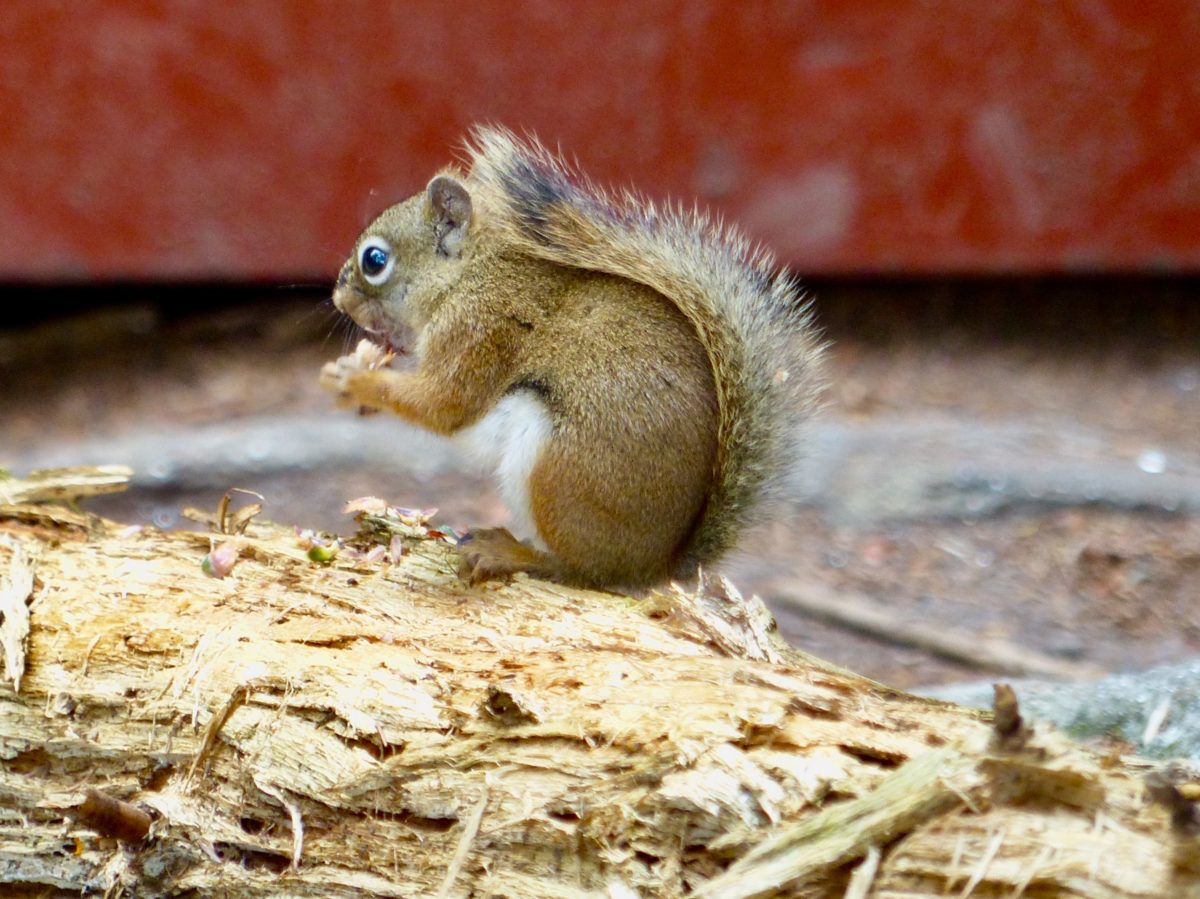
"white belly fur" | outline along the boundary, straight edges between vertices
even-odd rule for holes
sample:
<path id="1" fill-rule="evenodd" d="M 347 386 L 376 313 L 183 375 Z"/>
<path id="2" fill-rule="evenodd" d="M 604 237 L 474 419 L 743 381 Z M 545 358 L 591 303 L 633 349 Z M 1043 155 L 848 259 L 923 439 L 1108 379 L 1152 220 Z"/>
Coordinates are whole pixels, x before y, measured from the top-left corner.
<path id="1" fill-rule="evenodd" d="M 536 395 L 526 390 L 505 396 L 488 414 L 474 424 L 456 433 L 453 438 L 457 447 L 482 468 L 494 473 L 499 491 L 512 516 L 512 532 L 520 539 L 529 541 L 544 552 L 547 548 L 537 529 L 531 506 L 529 480 L 542 448 L 552 431 L 552 423 L 547 409 Z"/>

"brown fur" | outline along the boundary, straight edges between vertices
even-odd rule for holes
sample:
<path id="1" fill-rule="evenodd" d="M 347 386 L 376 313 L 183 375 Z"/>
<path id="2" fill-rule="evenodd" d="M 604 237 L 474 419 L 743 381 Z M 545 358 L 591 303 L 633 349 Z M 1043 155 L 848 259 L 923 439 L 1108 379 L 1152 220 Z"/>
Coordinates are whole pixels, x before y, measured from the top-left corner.
<path id="1" fill-rule="evenodd" d="M 415 371 L 361 370 L 348 357 L 326 367 L 322 381 L 352 404 L 384 407 L 423 427 L 448 435 L 473 424 L 512 391 L 532 391 L 549 411 L 554 429 L 530 475 L 529 496 L 538 532 L 549 553 L 519 544 L 505 532 L 487 531 L 463 545 L 463 575 L 476 580 L 518 571 L 594 585 L 642 585 L 694 570 L 728 548 L 772 483 L 794 459 L 798 426 L 816 399 L 819 349 L 790 283 L 769 273 L 767 259 L 700 218 L 660 212 L 629 197 L 615 202 L 576 178 L 537 145 L 523 145 L 502 131 L 478 131 L 468 178 L 449 172 L 434 179 L 428 191 L 387 211 L 368 228 L 340 278 L 334 300 L 364 326 L 394 343 L 404 332 L 417 335 Z M 371 285 L 362 270 L 362 254 L 370 239 L 385 240 L 395 265 L 385 284 Z"/>

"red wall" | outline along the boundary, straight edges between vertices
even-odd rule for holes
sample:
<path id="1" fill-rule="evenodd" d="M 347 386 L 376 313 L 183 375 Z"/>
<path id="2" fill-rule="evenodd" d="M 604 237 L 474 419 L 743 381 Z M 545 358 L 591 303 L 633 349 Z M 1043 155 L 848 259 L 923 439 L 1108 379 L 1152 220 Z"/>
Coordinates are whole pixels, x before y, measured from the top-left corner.
<path id="1" fill-rule="evenodd" d="M 331 277 L 361 226 L 381 207 L 417 189 L 446 160 L 469 122 L 492 121 L 532 130 L 575 155 L 598 178 L 714 205 L 807 274 L 1200 270 L 1200 4 L 1189 2 L 884 2 L 513 2 L 114 2 L 10 0 L 0 6 L 0 279 L 209 278 L 307 280 Z"/>

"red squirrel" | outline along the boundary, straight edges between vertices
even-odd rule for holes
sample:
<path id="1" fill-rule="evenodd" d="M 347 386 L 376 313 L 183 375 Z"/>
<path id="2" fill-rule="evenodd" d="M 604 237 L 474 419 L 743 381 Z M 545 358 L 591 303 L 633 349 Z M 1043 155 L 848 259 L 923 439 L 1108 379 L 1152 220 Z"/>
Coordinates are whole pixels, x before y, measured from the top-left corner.
<path id="1" fill-rule="evenodd" d="M 632 588 L 690 576 L 725 553 L 754 519 L 761 505 L 799 461 L 803 426 L 819 401 L 823 347 L 793 280 L 776 271 L 770 256 L 706 216 L 600 190 L 539 145 L 499 129 L 479 128 L 468 145 L 469 171 L 444 170 L 424 191 L 388 209 L 364 231 L 335 283 L 334 303 L 386 348 L 411 347 L 416 365 L 404 371 L 368 365 L 363 351 L 326 364 L 320 379 L 345 405 L 386 409 L 421 427 L 453 438 L 493 467 L 520 541 L 505 529 L 476 530 L 460 543 L 460 575 L 474 582 L 520 572 L 569 583 Z"/>

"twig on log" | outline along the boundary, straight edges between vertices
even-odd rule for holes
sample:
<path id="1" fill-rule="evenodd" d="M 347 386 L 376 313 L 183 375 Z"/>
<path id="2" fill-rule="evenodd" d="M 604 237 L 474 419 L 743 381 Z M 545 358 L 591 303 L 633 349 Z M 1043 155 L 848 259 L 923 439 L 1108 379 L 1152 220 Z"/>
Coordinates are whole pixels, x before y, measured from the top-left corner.
<path id="1" fill-rule="evenodd" d="M 454 856 L 449 866 L 438 894 L 438 899 L 447 899 L 466 862 L 473 844 L 478 834 L 483 815 L 489 799 L 490 791 L 485 781 L 483 793 L 464 821 L 463 830 Z"/>
<path id="2" fill-rule="evenodd" d="M 138 842 L 145 838 L 153 820 L 147 812 L 128 802 L 111 797 L 95 789 L 87 789 L 84 801 L 73 809 L 73 814 L 80 823 L 102 835 L 126 842 Z"/>
<path id="3" fill-rule="evenodd" d="M 299 870 L 303 851 L 304 833 L 304 828 L 302 816 L 299 806 L 286 798 L 282 790 L 256 777 L 255 779 L 256 786 L 265 794 L 275 799 L 288 813 L 291 821 L 293 837 L 293 850 L 291 860 L 291 871 Z"/>
<path id="4" fill-rule="evenodd" d="M 209 723 L 203 741 L 192 762 L 187 774 L 187 781 L 192 781 L 201 764 L 212 750 L 221 730 L 237 708 L 246 702 L 250 694 L 250 684 L 241 684 L 234 690 L 225 704 Z"/>
<path id="5" fill-rule="evenodd" d="M 127 488 L 134 474 L 132 469 L 119 465 L 42 469 L 31 471 L 25 478 L 0 477 L 0 505 L 62 501 L 70 502 L 83 497 L 122 492 Z"/>
<path id="6" fill-rule="evenodd" d="M 695 894 L 698 899 L 743 899 L 777 890 L 785 885 L 793 889 L 817 874 L 865 855 L 869 847 L 890 843 L 896 836 L 960 803 L 960 795 L 973 793 L 983 782 L 972 761 L 957 750 L 945 748 L 931 751 L 911 759 L 864 796 L 832 806 L 821 813 L 768 835 L 723 873 L 702 885 Z"/>
<path id="7" fill-rule="evenodd" d="M 880 848 L 870 845 L 862 862 L 852 874 L 843 899 L 867 899 L 877 874 L 881 858 Z"/>
<path id="8" fill-rule="evenodd" d="M 30 617 L 28 601 L 33 589 L 33 570 L 27 561 L 21 543 L 10 537 L 0 534 L 0 546 L 6 547 L 11 554 L 7 574 L 0 575 L 0 657 L 3 661 L 5 677 L 13 684 L 14 692 L 19 692 L 21 679 L 25 669 L 25 645 L 30 629 Z"/>

